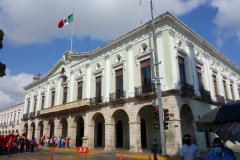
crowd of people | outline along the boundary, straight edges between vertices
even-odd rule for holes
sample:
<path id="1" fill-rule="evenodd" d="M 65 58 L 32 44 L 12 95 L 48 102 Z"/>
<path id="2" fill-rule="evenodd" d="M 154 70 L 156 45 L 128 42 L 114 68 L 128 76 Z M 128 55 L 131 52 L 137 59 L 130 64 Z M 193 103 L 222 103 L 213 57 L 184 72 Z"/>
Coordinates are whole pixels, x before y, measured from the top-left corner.
<path id="1" fill-rule="evenodd" d="M 7 136 L 4 137 L 2 134 L 0 137 L 0 154 L 7 154 L 9 158 L 11 153 L 19 154 L 25 152 L 29 152 L 29 151 L 33 152 L 38 150 L 41 154 L 42 153 L 44 148 L 45 142 L 46 140 L 46 147 L 57 147 L 58 145 L 58 148 L 65 148 L 65 144 L 66 145 L 68 150 L 69 146 L 69 138 L 63 137 L 56 138 L 56 137 L 49 138 L 49 136 L 45 141 L 45 135 L 41 138 L 40 143 L 40 147 L 39 145 L 33 137 L 33 139 L 29 141 L 28 139 L 22 137 L 26 137 L 26 136 L 25 132 L 21 137 L 18 135 L 15 135 L 15 136 L 11 134 Z"/>

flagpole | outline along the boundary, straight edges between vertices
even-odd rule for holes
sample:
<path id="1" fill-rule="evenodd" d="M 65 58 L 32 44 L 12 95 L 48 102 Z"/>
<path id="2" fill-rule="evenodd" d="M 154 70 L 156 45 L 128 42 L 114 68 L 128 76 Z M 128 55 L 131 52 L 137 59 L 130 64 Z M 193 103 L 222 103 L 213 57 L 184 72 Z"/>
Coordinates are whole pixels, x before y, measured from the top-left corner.
<path id="1" fill-rule="evenodd" d="M 71 41 L 71 52 L 72 50 L 72 45 L 73 33 L 73 26 L 74 20 L 72 23 L 72 28 Z M 74 14 L 74 10 L 73 8 L 73 12 Z"/>

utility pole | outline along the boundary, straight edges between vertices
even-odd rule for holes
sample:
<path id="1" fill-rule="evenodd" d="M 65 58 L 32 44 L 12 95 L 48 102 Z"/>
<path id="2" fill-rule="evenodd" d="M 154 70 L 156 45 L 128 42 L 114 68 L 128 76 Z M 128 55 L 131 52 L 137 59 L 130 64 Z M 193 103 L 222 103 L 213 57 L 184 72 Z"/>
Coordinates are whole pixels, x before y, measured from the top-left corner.
<path id="1" fill-rule="evenodd" d="M 158 61 L 157 47 L 155 31 L 154 19 L 153 15 L 153 11 L 152 0 L 150 2 L 151 7 L 152 23 L 153 40 L 155 63 L 154 65 L 156 65 L 156 76 L 158 76 L 154 79 L 157 81 L 157 87 L 158 103 L 159 118 L 160 134 L 161 138 L 162 154 L 164 156 L 166 156 L 165 138 L 165 137 L 163 121 L 163 112 L 162 103 L 161 86 L 160 79 L 161 79 L 159 75 L 159 64 L 162 63 Z"/>

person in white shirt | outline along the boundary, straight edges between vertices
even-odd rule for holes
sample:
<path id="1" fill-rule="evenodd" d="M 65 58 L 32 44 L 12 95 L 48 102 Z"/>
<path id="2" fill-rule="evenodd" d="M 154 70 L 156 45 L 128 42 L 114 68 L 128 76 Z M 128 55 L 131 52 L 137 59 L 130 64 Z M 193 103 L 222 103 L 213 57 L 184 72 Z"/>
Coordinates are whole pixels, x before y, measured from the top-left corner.
<path id="1" fill-rule="evenodd" d="M 191 136 L 187 134 L 185 134 L 184 137 L 184 141 L 185 145 L 183 145 L 180 152 L 180 156 L 181 156 L 180 160 L 201 160 L 201 157 L 200 152 L 198 148 L 198 147 L 191 143 Z"/>
<path id="2" fill-rule="evenodd" d="M 52 147 L 52 138 L 50 138 L 50 147 Z"/>
<path id="3" fill-rule="evenodd" d="M 61 137 L 59 135 L 58 142 L 58 148 L 61 148 Z"/>

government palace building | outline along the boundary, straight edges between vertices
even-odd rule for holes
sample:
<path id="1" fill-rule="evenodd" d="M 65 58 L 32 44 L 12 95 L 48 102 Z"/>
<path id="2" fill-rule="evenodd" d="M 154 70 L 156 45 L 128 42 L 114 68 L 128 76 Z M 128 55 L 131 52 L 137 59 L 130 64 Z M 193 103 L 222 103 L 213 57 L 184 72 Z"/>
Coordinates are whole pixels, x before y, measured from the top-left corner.
<path id="1" fill-rule="evenodd" d="M 38 142 L 43 135 L 47 137 L 59 136 L 70 138 L 70 147 L 80 146 L 103 149 L 107 151 L 113 151 L 119 148 L 125 148 L 132 152 L 141 152 L 145 149 L 151 149 L 153 140 L 157 137 L 161 151 L 160 131 L 154 128 L 154 110 L 158 105 L 156 79 L 156 65 L 159 65 L 159 74 L 161 79 L 162 101 L 163 108 L 169 110 L 168 128 L 165 132 L 166 138 L 166 150 L 168 155 L 178 155 L 182 144 L 182 138 L 186 133 L 191 135 L 193 144 L 197 145 L 201 151 L 206 151 L 216 134 L 207 131 L 197 132 L 196 122 L 207 112 L 226 103 L 232 102 L 240 99 L 240 68 L 231 61 L 177 18 L 167 11 L 154 19 L 157 48 L 158 64 L 155 63 L 152 26 L 150 21 L 90 52 L 75 53 L 68 50 L 63 53 L 63 57 L 42 77 L 25 86 L 25 100 L 21 125 L 21 133 L 26 132 L 28 139 L 36 138 Z"/>

